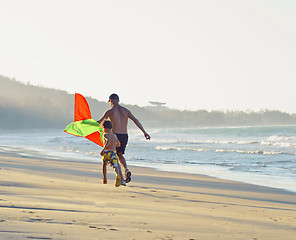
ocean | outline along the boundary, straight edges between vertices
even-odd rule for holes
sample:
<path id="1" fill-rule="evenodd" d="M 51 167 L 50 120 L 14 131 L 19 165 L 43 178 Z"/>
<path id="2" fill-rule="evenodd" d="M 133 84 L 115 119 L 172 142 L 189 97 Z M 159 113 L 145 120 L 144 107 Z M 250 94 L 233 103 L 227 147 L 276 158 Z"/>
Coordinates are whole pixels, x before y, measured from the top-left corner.
<path id="1" fill-rule="evenodd" d="M 152 139 L 147 141 L 139 129 L 130 129 L 129 134 L 129 142 L 125 156 L 129 165 L 150 167 L 165 171 L 179 172 L 195 174 L 202 174 L 218 178 L 238 181 L 265 186 L 284 189 L 289 191 L 296 192 L 296 126 L 251 126 L 247 127 L 216 127 L 156 129 L 147 129 Z M 76 137 L 63 132 L 63 130 L 23 130 L 17 131 L 0 130 L 0 149 L 16 152 L 28 156 L 44 157 L 56 159 L 69 159 L 82 162 L 86 161 L 97 162 L 101 164 L 100 147 L 84 138 Z"/>

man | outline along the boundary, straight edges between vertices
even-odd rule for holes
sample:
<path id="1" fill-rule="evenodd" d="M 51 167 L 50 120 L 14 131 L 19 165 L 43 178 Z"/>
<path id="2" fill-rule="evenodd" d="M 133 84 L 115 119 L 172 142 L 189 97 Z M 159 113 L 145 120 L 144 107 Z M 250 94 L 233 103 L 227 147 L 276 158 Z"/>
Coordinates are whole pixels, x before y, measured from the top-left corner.
<path id="1" fill-rule="evenodd" d="M 97 122 L 100 124 L 105 120 L 110 119 L 112 123 L 113 127 L 112 129 L 113 133 L 115 133 L 121 144 L 121 146 L 116 148 L 118 156 L 119 156 L 119 160 L 125 171 L 126 183 L 130 182 L 131 180 L 131 173 L 128 169 L 127 166 L 126 161 L 123 155 L 125 153 L 125 149 L 128 141 L 128 133 L 127 129 L 128 119 L 131 119 L 142 132 L 147 140 L 151 140 L 149 135 L 144 129 L 142 125 L 138 119 L 131 113 L 131 111 L 119 105 L 119 98 L 117 94 L 112 94 L 109 96 L 109 100 L 111 107 L 112 108 L 108 110 L 104 113 L 103 117 Z"/>

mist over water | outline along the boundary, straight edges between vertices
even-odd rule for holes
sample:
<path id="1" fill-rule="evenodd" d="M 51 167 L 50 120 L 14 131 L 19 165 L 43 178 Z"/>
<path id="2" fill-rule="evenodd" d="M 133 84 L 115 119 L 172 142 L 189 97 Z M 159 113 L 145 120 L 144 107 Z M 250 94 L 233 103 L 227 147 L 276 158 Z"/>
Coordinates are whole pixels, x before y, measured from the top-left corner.
<path id="1" fill-rule="evenodd" d="M 132 165 L 152 167 L 161 170 L 210 175 L 214 177 L 240 181 L 284 189 L 296 192 L 296 126 L 275 126 L 271 127 L 225 127 L 221 128 L 147 129 L 152 137 L 150 141 L 146 141 L 142 133 L 137 129 L 129 130 L 129 143 L 125 154 L 128 164 Z M 99 154 L 101 148 L 86 139 L 73 136 L 65 133 L 61 130 L 35 130 L 19 132 L 0 131 L 0 148 L 18 152 L 22 151 L 29 155 L 44 156 L 57 159 L 68 158 L 74 161 L 89 161 L 101 163 L 101 158 Z"/>

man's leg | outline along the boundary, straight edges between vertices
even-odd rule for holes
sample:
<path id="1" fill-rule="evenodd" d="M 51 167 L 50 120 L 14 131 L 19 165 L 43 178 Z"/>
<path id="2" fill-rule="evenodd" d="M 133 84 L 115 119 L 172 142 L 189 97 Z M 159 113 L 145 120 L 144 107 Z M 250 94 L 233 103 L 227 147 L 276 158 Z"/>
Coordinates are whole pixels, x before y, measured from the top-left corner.
<path id="1" fill-rule="evenodd" d="M 131 172 L 128 170 L 126 162 L 125 157 L 124 157 L 122 152 L 118 152 L 119 160 L 121 164 L 124 168 L 124 169 L 126 180 L 125 179 L 126 183 L 127 183 L 131 181 Z"/>
<path id="2" fill-rule="evenodd" d="M 121 164 L 124 168 L 124 171 L 126 171 L 127 167 L 126 161 L 124 157 L 122 152 L 118 152 L 117 155 L 118 153 L 119 160 Z"/>

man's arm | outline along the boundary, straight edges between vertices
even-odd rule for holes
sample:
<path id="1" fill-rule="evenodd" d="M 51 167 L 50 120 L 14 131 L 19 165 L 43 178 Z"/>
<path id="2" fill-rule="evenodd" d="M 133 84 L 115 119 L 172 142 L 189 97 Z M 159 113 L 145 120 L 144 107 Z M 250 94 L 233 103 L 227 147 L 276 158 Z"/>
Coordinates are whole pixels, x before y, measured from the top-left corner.
<path id="1" fill-rule="evenodd" d="M 105 112 L 101 119 L 100 118 L 97 122 L 100 124 L 105 120 L 109 118 L 110 112 L 110 110 L 109 110 Z"/>
<path id="2" fill-rule="evenodd" d="M 145 138 L 148 140 L 150 140 L 150 136 L 145 130 L 139 120 L 129 111 L 128 112 L 128 116 L 136 125 L 144 134 Z"/>

